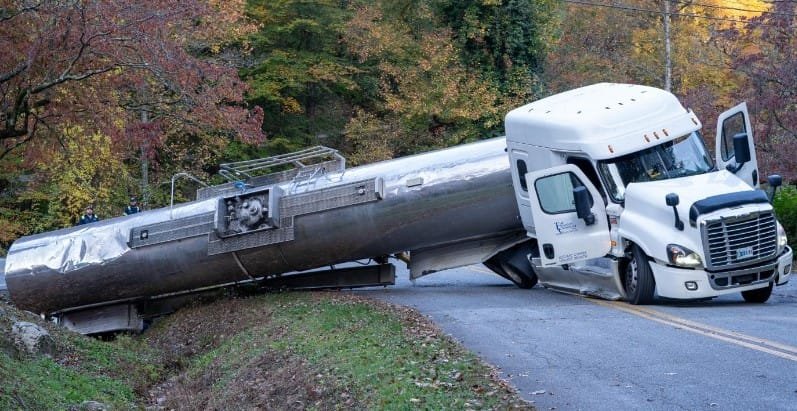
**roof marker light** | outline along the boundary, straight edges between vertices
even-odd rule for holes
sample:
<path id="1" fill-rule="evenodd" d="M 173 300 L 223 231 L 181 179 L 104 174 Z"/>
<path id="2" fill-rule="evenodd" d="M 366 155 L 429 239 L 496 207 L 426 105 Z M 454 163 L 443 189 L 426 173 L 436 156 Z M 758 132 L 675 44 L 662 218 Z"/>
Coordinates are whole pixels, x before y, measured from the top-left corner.
<path id="1" fill-rule="evenodd" d="M 646 141 L 646 142 L 650 142 L 650 139 L 646 133 L 644 136 L 644 137 Z"/>
<path id="2" fill-rule="evenodd" d="M 669 136 L 669 135 L 666 129 L 662 129 L 663 132 L 665 136 Z"/>
<path id="3" fill-rule="evenodd" d="M 660 139 L 660 138 L 657 132 L 654 132 L 653 134 L 654 136 L 657 140 Z"/>
<path id="4" fill-rule="evenodd" d="M 696 125 L 698 125 L 698 121 L 693 117 L 692 119 L 691 117 L 692 122 Z"/>
<path id="5" fill-rule="evenodd" d="M 608 149 L 610 153 L 614 153 L 613 147 L 610 145 L 608 145 Z"/>

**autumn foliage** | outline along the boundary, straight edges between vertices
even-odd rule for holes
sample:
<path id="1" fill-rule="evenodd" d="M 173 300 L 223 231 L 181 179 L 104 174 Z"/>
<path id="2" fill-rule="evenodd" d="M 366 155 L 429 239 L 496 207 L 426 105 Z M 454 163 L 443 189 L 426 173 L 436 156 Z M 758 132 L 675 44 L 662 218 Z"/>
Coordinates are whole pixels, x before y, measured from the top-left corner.
<path id="1" fill-rule="evenodd" d="M 797 37 L 793 34 L 797 23 L 797 2 L 773 2 L 769 12 L 750 18 L 746 25 L 729 28 L 719 33 L 720 38 L 727 45 L 726 50 L 732 58 L 730 65 L 733 70 L 743 74 L 743 79 L 736 94 L 740 99 L 747 100 L 752 112 L 760 167 L 765 170 L 782 174 L 788 181 L 797 182 L 797 105 Z"/>
<path id="2" fill-rule="evenodd" d="M 0 221 L 0 250 L 17 236 L 72 224 L 86 202 L 93 202 L 104 217 L 118 215 L 128 195 L 147 193 L 150 207 L 169 204 L 168 178 L 185 170 L 211 181 L 218 163 L 275 154 L 319 144 L 340 148 L 354 165 L 500 135 L 504 113 L 517 105 L 568 89 L 600 81 L 633 83 L 664 87 L 664 2 L 653 0 L 555 2 L 550 0 L 181 0 L 152 1 L 0 0 Z M 750 108 L 762 178 L 777 171 L 789 182 L 797 181 L 797 79 L 796 6 L 794 1 L 704 0 L 699 2 L 670 0 L 672 91 L 703 120 L 705 140 L 712 146 L 716 115 L 744 99 Z M 177 200 L 191 198 L 195 185 L 180 186 Z"/>
<path id="3" fill-rule="evenodd" d="M 69 162 L 71 157 L 52 157 L 55 150 L 68 153 L 76 126 L 86 138 L 76 143 L 89 153 L 95 144 L 108 145 L 105 160 L 144 157 L 157 165 L 160 150 L 172 137 L 195 136 L 194 143 L 201 147 L 204 141 L 222 137 L 252 143 L 263 142 L 262 109 L 248 106 L 244 99 L 247 86 L 237 77 L 237 69 L 226 61 L 220 52 L 255 29 L 243 16 L 243 1 L 9 1 L 5 0 L 0 9 L 0 50 L 4 51 L 0 64 L 0 159 L 12 157 L 4 166 L 8 172 L 23 173 L 40 163 Z M 91 192 L 99 189 L 88 184 L 83 195 L 89 201 L 104 200 Z M 63 203 L 73 215 L 84 206 Z M 43 171 L 32 178 L 51 183 Z M 40 191 L 34 183 L 26 188 Z M 103 135 L 100 140 L 87 137 Z M 13 184 L 6 179 L 5 186 Z"/>
<path id="4" fill-rule="evenodd" d="M 156 140 L 165 128 L 179 124 L 183 132 L 197 132 L 204 129 L 226 130 L 247 141 L 260 141 L 260 113 L 244 109 L 243 93 L 247 87 L 238 79 L 234 69 L 206 59 L 197 58 L 196 54 L 209 53 L 217 43 L 214 34 L 216 20 L 229 21 L 228 10 L 199 1 L 5 1 L 0 22 L 0 49 L 4 50 L 4 57 L 0 62 L 0 117 L 0 140 L 3 144 L 2 156 L 40 134 L 58 134 L 60 125 L 68 123 L 87 125 L 116 139 L 141 139 Z M 143 111 L 155 126 L 143 127 L 137 124 Z"/>

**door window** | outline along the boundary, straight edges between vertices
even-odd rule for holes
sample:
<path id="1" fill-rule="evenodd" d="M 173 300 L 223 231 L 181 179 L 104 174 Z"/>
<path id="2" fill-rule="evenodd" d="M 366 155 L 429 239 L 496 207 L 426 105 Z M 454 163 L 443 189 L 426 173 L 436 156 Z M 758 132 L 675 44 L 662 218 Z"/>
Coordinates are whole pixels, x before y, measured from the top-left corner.
<path id="1" fill-rule="evenodd" d="M 596 187 L 603 197 L 604 203 L 606 203 L 606 196 L 599 177 L 591 161 L 585 158 L 577 157 L 569 157 L 567 160 L 567 164 L 572 164 L 578 167 L 587 177 L 592 184 Z"/>
<path id="2" fill-rule="evenodd" d="M 556 214 L 567 213 L 576 211 L 573 193 L 573 188 L 583 186 L 579 179 L 571 172 L 566 172 L 547 176 L 537 179 L 534 184 L 540 206 L 543 211 L 548 214 Z M 590 206 L 594 201 L 590 194 Z"/>
<path id="3" fill-rule="evenodd" d="M 526 174 L 528 173 L 527 166 L 524 160 L 518 159 L 516 162 L 519 178 L 520 185 L 523 191 L 526 192 L 528 191 L 527 183 L 525 177 Z"/>

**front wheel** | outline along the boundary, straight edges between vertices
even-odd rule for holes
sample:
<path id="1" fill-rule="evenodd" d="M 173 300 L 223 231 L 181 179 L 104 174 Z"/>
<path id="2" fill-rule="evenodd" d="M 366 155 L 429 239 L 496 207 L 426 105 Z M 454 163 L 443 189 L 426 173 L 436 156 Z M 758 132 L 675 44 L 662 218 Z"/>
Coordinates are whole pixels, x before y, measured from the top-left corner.
<path id="1" fill-rule="evenodd" d="M 632 257 L 626 269 L 624 284 L 628 302 L 635 305 L 643 305 L 650 304 L 653 300 L 655 288 L 655 281 L 646 255 L 635 243 L 632 247 Z"/>
<path id="2" fill-rule="evenodd" d="M 767 287 L 762 288 L 753 290 L 745 291 L 741 292 L 744 299 L 747 303 L 763 303 L 767 301 L 770 297 L 773 289 L 773 284 L 774 283 L 770 282 Z"/>

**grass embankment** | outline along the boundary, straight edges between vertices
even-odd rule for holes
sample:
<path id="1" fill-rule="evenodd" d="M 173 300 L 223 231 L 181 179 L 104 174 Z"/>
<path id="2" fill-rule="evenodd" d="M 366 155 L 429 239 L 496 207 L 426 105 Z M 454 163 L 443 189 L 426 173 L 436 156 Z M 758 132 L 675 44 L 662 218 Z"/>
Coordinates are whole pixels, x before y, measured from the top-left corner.
<path id="1" fill-rule="evenodd" d="M 128 337 L 121 337 L 111 344 L 66 331 L 51 324 L 42 324 L 36 316 L 16 311 L 0 302 L 0 374 L 0 410 L 48 410 L 65 409 L 88 400 L 98 401 L 117 409 L 128 408 L 137 401 L 136 389 L 143 390 L 146 384 L 156 381 L 161 375 L 156 352 L 145 348 L 142 344 Z M 52 356 L 31 356 L 17 353 L 12 347 L 11 334 L 12 318 L 22 321 L 37 322 L 49 330 L 55 342 L 56 354 Z"/>
<path id="2" fill-rule="evenodd" d="M 284 409 L 332 409 L 347 408 L 370 409 L 489 409 L 530 408 L 471 353 L 466 351 L 413 310 L 366 300 L 343 293 L 286 293 L 222 300 L 185 309 L 160 321 L 141 336 L 118 338 L 110 343 L 58 331 L 59 354 L 53 359 L 14 359 L 0 353 L 0 409 L 63 409 L 86 400 L 95 400 L 120 408 L 154 404 L 181 409 L 232 409 L 249 408 Z"/>

